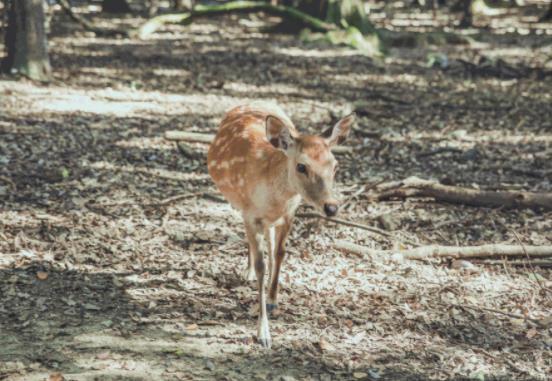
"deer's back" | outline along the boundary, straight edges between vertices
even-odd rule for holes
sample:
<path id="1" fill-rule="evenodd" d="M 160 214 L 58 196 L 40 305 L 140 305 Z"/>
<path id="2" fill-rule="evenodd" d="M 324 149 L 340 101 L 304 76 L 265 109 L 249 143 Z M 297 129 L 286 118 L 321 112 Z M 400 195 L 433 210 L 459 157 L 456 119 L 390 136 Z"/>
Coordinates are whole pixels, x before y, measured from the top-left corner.
<path id="1" fill-rule="evenodd" d="M 254 104 L 234 108 L 227 113 L 221 123 L 214 140 L 209 149 L 208 156 L 208 170 L 213 180 L 223 195 L 234 207 L 243 211 L 254 208 L 259 209 L 260 205 L 256 205 L 257 199 L 264 197 L 263 193 L 273 191 L 270 187 L 271 171 L 278 167 L 278 163 L 286 160 L 285 155 L 273 147 L 266 139 L 265 122 L 268 115 L 274 115 L 280 118 L 285 118 L 291 124 L 288 117 L 276 106 L 261 104 Z"/>

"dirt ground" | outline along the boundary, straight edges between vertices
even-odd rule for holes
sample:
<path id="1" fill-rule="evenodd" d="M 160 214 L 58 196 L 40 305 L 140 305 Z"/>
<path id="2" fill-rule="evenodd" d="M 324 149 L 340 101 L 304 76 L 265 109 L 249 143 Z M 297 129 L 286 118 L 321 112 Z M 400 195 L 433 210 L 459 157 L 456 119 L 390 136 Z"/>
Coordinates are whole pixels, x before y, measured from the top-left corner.
<path id="1" fill-rule="evenodd" d="M 538 10 L 531 2 L 513 15 L 478 21 L 481 28 L 469 30 L 471 44 L 393 48 L 385 60 L 373 60 L 347 48 L 304 44 L 293 36 L 268 34 L 251 27 L 266 19 L 257 15 L 199 20 L 188 26 L 168 26 L 144 40 L 96 37 L 81 30 L 58 12 L 53 19 L 49 45 L 55 80 L 47 86 L 0 76 L 0 380 L 44 380 L 58 371 L 68 380 L 544 380 L 552 375 L 552 276 L 550 268 L 477 263 L 473 268 L 457 269 L 447 261 L 414 262 L 390 257 L 359 258 L 334 250 L 332 242 L 338 238 L 373 248 L 405 248 L 406 243 L 464 245 L 506 242 L 539 245 L 552 243 L 552 214 L 536 211 L 461 207 L 420 199 L 373 202 L 365 193 L 355 196 L 340 217 L 389 230 L 392 238 L 346 226 L 305 218 L 297 220 L 290 237 L 279 308 L 270 319 L 274 348 L 265 351 L 255 343 L 256 289 L 238 276 L 247 263 L 243 228 L 237 211 L 203 193 L 217 194 L 205 168 L 205 144 L 189 144 L 183 155 L 175 143 L 164 139 L 164 131 L 179 130 L 213 133 L 226 108 L 259 99 L 279 102 L 303 132 L 317 132 L 354 108 L 359 116 L 357 130 L 346 144 L 354 151 L 340 156 L 339 191 L 345 199 L 367 184 L 416 176 L 469 187 L 552 191 L 552 24 L 534 23 Z M 372 17 L 380 26 L 423 33 L 448 20 L 391 7 L 385 10 L 375 7 Z M 98 23 L 138 25 L 140 18 L 106 19 L 95 16 Z M 162 205 L 161 201 L 182 193 L 198 195 Z M 440 58 L 437 65 L 427 65 L 432 56 Z"/>

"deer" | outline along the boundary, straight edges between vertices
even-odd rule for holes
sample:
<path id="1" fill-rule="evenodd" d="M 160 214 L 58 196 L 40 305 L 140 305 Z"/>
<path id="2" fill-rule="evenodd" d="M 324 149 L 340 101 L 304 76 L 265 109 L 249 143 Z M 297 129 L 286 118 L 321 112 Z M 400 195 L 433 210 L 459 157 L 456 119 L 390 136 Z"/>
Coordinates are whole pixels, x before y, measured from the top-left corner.
<path id="1" fill-rule="evenodd" d="M 340 205 L 333 192 L 337 161 L 331 151 L 332 147 L 345 141 L 355 118 L 354 113 L 346 116 L 317 136 L 300 134 L 286 113 L 276 104 L 264 102 L 254 102 L 250 104 L 236 107 L 226 113 L 208 150 L 207 163 L 208 171 L 214 183 L 233 208 L 241 212 L 248 244 L 248 263 L 243 277 L 248 281 L 257 280 L 259 311 L 257 327 L 257 340 L 264 348 L 270 348 L 272 343 L 267 315 L 276 308 L 279 289 L 279 277 L 285 254 L 285 244 L 292 225 L 296 210 L 302 201 L 329 217 L 336 215 Z M 263 252 L 263 240 L 267 241 L 268 255 L 268 299 L 265 290 L 265 262 Z"/>

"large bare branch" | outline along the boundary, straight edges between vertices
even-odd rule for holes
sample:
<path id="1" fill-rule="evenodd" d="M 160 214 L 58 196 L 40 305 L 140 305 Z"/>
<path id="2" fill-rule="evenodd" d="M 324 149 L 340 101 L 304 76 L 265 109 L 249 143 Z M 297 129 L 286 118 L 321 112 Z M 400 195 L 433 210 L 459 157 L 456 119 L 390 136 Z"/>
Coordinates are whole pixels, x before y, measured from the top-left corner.
<path id="1" fill-rule="evenodd" d="M 402 181 L 382 184 L 377 188 L 379 192 L 376 196 L 377 200 L 386 200 L 394 198 L 423 197 L 431 197 L 438 201 L 450 203 L 481 207 L 527 208 L 534 209 L 552 210 L 552 193 L 537 193 L 521 191 L 490 191 L 474 189 L 443 185 L 435 181 L 426 180 L 415 177 L 411 177 Z"/>
<path id="2" fill-rule="evenodd" d="M 468 246 L 462 247 L 433 245 L 401 250 L 384 250 L 372 249 L 349 242 L 339 240 L 334 243 L 335 248 L 342 251 L 364 256 L 378 256 L 385 255 L 402 254 L 404 258 L 414 260 L 425 260 L 429 258 L 454 258 L 458 259 L 481 258 L 517 257 L 524 256 L 533 258 L 548 257 L 552 257 L 552 246 L 527 246 L 500 244 L 489 244 L 478 246 Z"/>

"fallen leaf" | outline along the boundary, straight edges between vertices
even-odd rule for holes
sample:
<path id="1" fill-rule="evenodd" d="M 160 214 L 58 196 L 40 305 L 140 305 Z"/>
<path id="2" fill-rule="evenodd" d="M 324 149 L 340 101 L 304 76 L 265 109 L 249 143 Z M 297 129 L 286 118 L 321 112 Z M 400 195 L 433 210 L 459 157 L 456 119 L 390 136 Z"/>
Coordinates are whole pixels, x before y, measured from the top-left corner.
<path id="1" fill-rule="evenodd" d="M 478 270 L 477 266 L 470 262 L 465 260 L 453 260 L 451 264 L 451 268 L 453 269 L 460 270 L 464 270 L 468 272 L 477 272 Z"/>
<path id="2" fill-rule="evenodd" d="M 194 323 L 190 324 L 185 327 L 185 330 L 189 331 L 193 330 L 197 330 L 198 329 L 198 325 Z"/>
<path id="3" fill-rule="evenodd" d="M 57 372 L 49 375 L 48 381 L 65 381 L 65 379 L 63 375 L 61 373 Z"/>
<path id="4" fill-rule="evenodd" d="M 110 353 L 108 352 L 101 352 L 103 353 L 100 353 L 95 357 L 100 360 L 105 360 L 110 358 Z"/>
<path id="5" fill-rule="evenodd" d="M 354 378 L 359 379 L 365 378 L 369 375 L 367 373 L 361 372 L 354 372 L 353 375 Z"/>
<path id="6" fill-rule="evenodd" d="M 530 339 L 534 337 L 538 334 L 538 332 L 535 328 L 531 328 L 531 329 L 527 331 L 526 336 L 529 340 Z"/>
<path id="7" fill-rule="evenodd" d="M 49 274 L 46 272 L 40 271 L 39 270 L 36 274 L 37 279 L 42 280 L 42 281 L 47 279 Z"/>
<path id="8" fill-rule="evenodd" d="M 334 349 L 334 348 L 326 339 L 322 338 L 321 338 L 318 344 L 319 344 L 320 349 L 323 351 L 329 351 Z"/>

